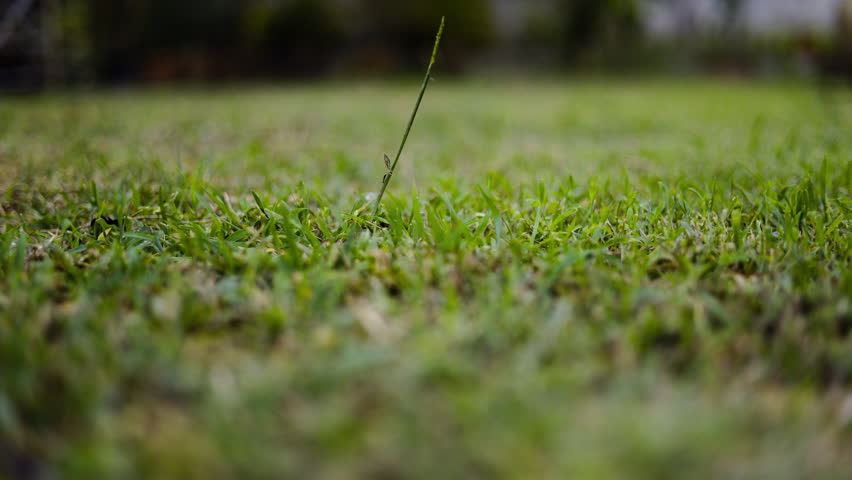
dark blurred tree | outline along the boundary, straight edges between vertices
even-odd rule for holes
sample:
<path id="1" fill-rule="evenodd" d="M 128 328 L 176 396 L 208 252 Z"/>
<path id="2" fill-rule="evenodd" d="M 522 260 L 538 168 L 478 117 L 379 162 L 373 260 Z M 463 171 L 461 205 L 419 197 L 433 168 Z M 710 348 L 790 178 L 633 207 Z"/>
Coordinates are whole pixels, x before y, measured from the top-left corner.
<path id="1" fill-rule="evenodd" d="M 231 0 L 147 0 L 146 27 L 144 42 L 149 50 L 189 48 L 187 49 L 221 48 L 235 45 L 239 28 L 239 12 L 242 7 L 239 2 Z"/>
<path id="2" fill-rule="evenodd" d="M 110 80 L 148 76 L 167 78 L 173 76 L 214 77 L 249 74 L 253 75 L 318 73 L 336 54 L 342 42 L 341 20 L 333 0 L 90 0 L 92 47 L 95 66 L 101 77 Z"/>
<path id="3" fill-rule="evenodd" d="M 445 64 L 463 63 L 465 58 L 473 52 L 493 45 L 496 38 L 493 7 L 491 0 L 437 0 L 408 2 L 396 0 L 358 0 L 360 16 L 359 22 L 364 25 L 361 36 L 362 41 L 378 43 L 393 51 L 404 68 L 421 68 L 423 60 L 422 56 L 430 53 L 436 30 L 442 16 L 446 16 L 447 22 L 446 42 L 442 49 Z"/>
<path id="4" fill-rule="evenodd" d="M 275 71 L 281 73 L 319 74 L 329 65 L 340 50 L 344 41 L 344 33 L 343 20 L 339 11 L 331 0 L 289 0 L 281 3 L 272 10 L 267 20 L 262 47 L 265 65 Z"/>
<path id="5" fill-rule="evenodd" d="M 240 2 L 232 0 L 90 0 L 89 5 L 91 43 L 95 68 L 101 76 L 109 79 L 134 78 L 138 76 L 142 67 L 154 57 L 172 52 L 203 51 L 229 48 L 238 43 Z"/>
<path id="6" fill-rule="evenodd" d="M 852 0 L 841 0 L 836 9 L 835 31 L 832 48 L 828 54 L 823 55 L 819 66 L 822 74 L 827 78 L 832 78 L 841 79 L 852 87 Z"/>
<path id="7" fill-rule="evenodd" d="M 112 79 L 128 75 L 132 62 L 138 61 L 145 20 L 145 4 L 128 0 L 90 0 L 88 15 L 90 25 L 89 29 L 92 47 L 92 59 L 93 67 L 99 76 Z"/>
<path id="8" fill-rule="evenodd" d="M 18 27 L 24 20 L 34 4 L 34 0 L 15 0 L 8 5 L 4 5 L 0 12 L 0 48 L 2 48 L 12 37 Z"/>
<path id="9" fill-rule="evenodd" d="M 728 23 L 734 23 L 737 19 L 745 2 L 742 0 L 720 0 L 723 10 L 723 15 L 727 22 Z"/>
<path id="10" fill-rule="evenodd" d="M 47 80 L 58 85 L 69 83 L 77 83 L 90 82 L 92 78 L 91 62 L 92 58 L 92 50 L 88 12 L 88 0 L 63 0 L 53 2 L 53 7 L 48 12 L 46 28 L 52 31 L 47 46 L 52 53 L 48 53 L 46 60 L 54 65 L 45 73 L 55 76 Z"/>
<path id="11" fill-rule="evenodd" d="M 852 0 L 842 0 L 837 8 L 836 21 L 836 41 L 838 48 L 846 52 L 852 57 Z"/>
<path id="12" fill-rule="evenodd" d="M 15 0 L 7 3 L 0 2 L 0 91 L 9 90 L 18 90 L 25 91 L 40 86 L 43 82 L 44 53 L 43 48 L 44 42 L 39 30 L 43 17 L 40 13 L 35 0 Z"/>
<path id="13" fill-rule="evenodd" d="M 738 25 L 740 16 L 744 5 L 744 0 L 720 0 L 722 5 L 723 19 L 723 28 L 729 32 L 735 30 Z"/>
<path id="14" fill-rule="evenodd" d="M 625 61 L 642 36 L 642 24 L 638 2 L 634 0 L 560 0 L 560 16 L 562 20 L 562 52 L 566 61 L 573 65 L 581 64 L 592 58 L 599 60 L 603 57 L 610 57 L 616 62 Z"/>

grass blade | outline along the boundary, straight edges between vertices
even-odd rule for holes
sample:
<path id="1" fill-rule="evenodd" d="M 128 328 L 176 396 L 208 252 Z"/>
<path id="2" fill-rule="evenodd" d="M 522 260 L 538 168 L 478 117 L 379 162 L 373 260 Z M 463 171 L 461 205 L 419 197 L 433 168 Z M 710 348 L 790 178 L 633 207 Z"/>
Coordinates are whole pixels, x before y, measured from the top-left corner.
<path id="1" fill-rule="evenodd" d="M 431 79 L 431 72 L 437 57 L 438 50 L 445 25 L 445 19 L 443 16 L 437 33 L 432 53 L 417 100 L 407 125 L 400 145 L 393 162 L 390 166 L 387 173 L 383 177 L 381 189 L 375 201 L 375 205 L 373 213 L 373 218 L 377 217 L 381 206 L 381 201 L 389 183 L 394 173 L 415 119 L 426 90 Z"/>

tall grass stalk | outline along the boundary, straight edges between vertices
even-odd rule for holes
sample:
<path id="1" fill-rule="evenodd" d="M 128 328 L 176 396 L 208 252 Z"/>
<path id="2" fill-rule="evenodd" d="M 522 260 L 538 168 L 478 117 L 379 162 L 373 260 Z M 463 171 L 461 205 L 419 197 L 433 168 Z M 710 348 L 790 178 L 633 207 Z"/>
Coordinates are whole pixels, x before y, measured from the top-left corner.
<path id="1" fill-rule="evenodd" d="M 443 33 L 445 22 L 445 17 L 442 17 L 441 22 L 436 37 L 432 53 L 418 97 L 402 138 L 400 146 L 392 163 L 386 154 L 384 157 L 385 164 L 387 171 L 383 177 L 380 191 L 376 199 L 373 214 L 374 220 L 377 216 L 381 206 L 381 202 L 390 180 L 394 173 L 412 127 L 428 85 L 431 80 L 431 72 L 436 59 L 441 38 Z"/>

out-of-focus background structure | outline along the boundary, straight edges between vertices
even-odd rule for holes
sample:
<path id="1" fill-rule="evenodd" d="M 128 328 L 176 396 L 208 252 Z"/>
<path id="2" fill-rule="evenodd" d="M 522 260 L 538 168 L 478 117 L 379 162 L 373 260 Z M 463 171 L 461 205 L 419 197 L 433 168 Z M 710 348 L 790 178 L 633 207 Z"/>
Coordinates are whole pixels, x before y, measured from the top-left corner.
<path id="1" fill-rule="evenodd" d="M 852 0 L 437 0 L 410 2 L 381 0 L 1 0 L 0 5 L 0 90 L 31 91 L 47 87 L 185 81 L 206 82 L 284 78 L 307 78 L 328 75 L 387 75 L 407 72 L 422 64 L 441 14 L 450 19 L 442 69 L 462 73 L 500 69 L 523 71 L 668 72 L 738 75 L 789 75 L 842 78 L 852 77 Z"/>

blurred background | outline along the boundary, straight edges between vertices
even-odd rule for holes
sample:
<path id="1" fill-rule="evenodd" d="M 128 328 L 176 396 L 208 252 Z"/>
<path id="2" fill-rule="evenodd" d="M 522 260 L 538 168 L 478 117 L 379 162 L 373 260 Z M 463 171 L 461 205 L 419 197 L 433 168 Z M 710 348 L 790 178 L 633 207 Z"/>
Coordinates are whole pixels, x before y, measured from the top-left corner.
<path id="1" fill-rule="evenodd" d="M 489 72 L 586 72 L 606 74 L 674 73 L 749 76 L 795 76 L 852 79 L 852 0 L 427 0 L 403 2 L 396 0 L 0 0 L 0 91 L 25 92 L 60 87 L 188 82 L 204 83 L 350 76 L 382 77 L 421 71 L 441 15 L 448 16 L 448 29 L 440 63 L 443 71 L 461 74 Z"/>

